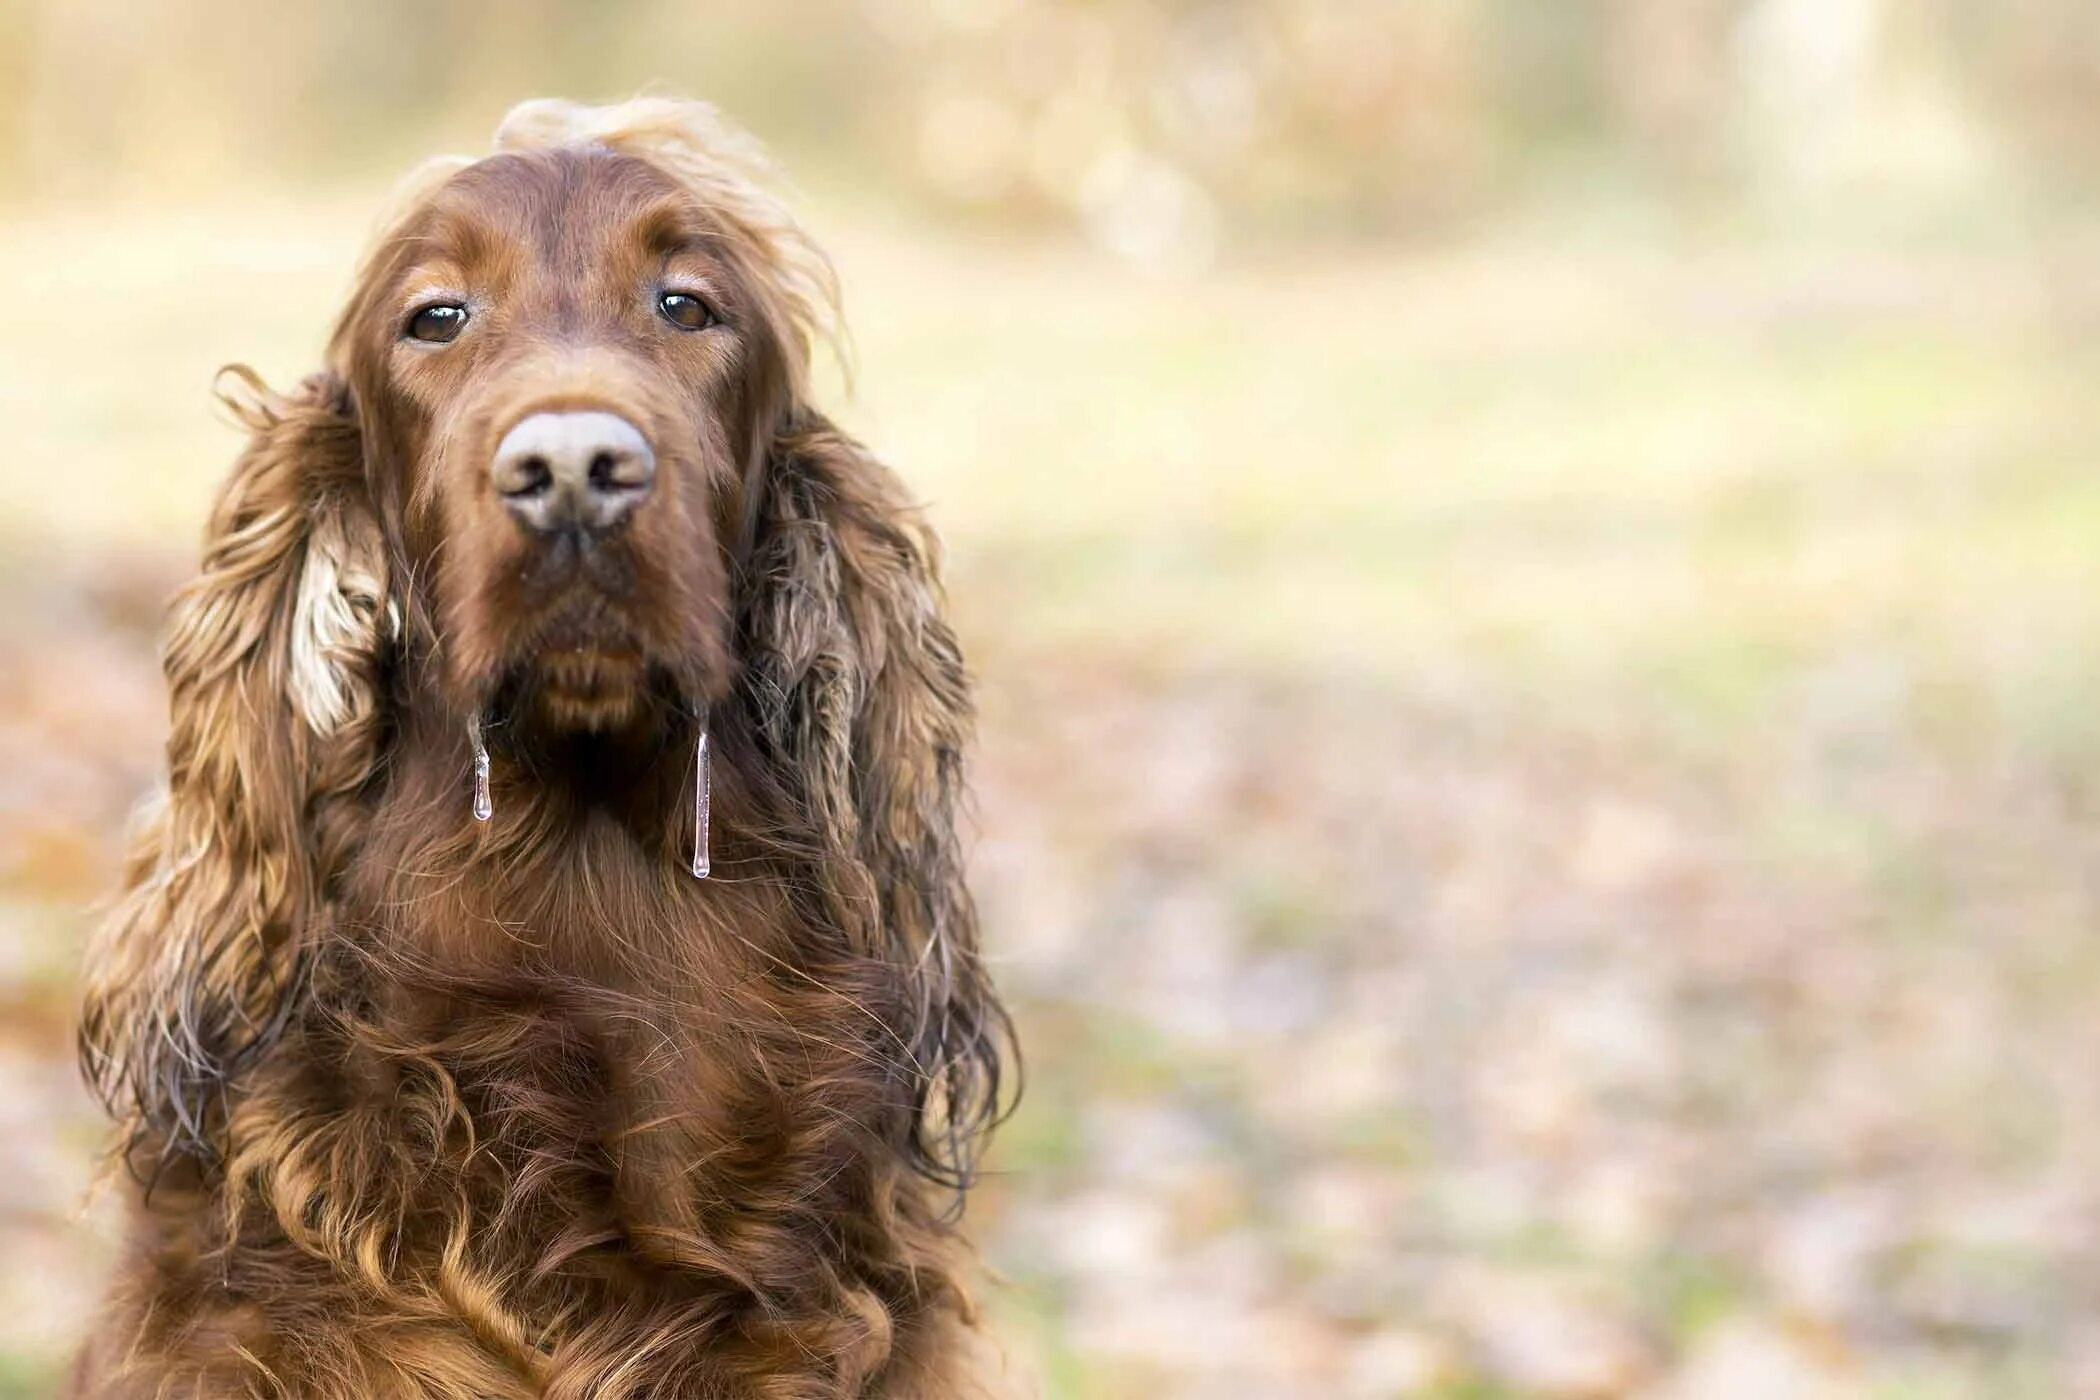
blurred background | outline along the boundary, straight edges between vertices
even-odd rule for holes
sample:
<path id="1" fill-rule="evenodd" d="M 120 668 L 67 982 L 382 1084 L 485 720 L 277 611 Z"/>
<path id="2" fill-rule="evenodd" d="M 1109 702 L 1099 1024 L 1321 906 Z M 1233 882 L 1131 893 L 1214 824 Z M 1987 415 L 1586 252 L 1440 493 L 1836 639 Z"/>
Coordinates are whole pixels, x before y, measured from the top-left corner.
<path id="1" fill-rule="evenodd" d="M 526 95 L 620 97 L 649 82 L 713 99 L 774 147 L 844 275 L 860 373 L 837 413 L 904 471 L 949 541 L 952 597 L 984 691 L 976 871 L 994 958 L 1028 1046 L 1031 1085 L 971 1219 L 999 1271 L 1001 1324 L 1050 1397 L 2003 1397 L 2100 1395 L 2100 45 L 2092 0 L 715 0 L 379 0 L 329 7 L 246 0 L 0 0 L 0 1093 L 0 1396 L 46 1394 L 109 1248 L 102 1209 L 83 1205 L 100 1123 L 74 1079 L 68 1020 L 88 905 L 112 887 L 125 810 L 152 781 L 165 720 L 153 635 L 237 436 L 210 407 L 211 371 L 238 358 L 282 384 L 309 370 L 390 182 L 429 153 L 480 150 L 504 107 Z"/>

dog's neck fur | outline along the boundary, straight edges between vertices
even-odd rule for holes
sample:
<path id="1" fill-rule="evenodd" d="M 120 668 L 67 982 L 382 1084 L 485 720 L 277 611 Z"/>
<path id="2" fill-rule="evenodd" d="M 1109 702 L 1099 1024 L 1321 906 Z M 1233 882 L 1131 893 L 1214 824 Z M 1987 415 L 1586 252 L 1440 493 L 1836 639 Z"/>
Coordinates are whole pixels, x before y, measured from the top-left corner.
<path id="1" fill-rule="evenodd" d="M 696 980 L 715 981 L 758 940 L 784 944 L 773 865 L 738 834 L 772 822 L 757 815 L 748 753 L 738 745 L 716 761 L 716 841 L 729 867 L 710 889 L 698 886 L 675 853 L 690 841 L 692 767 L 698 726 L 674 711 L 661 728 L 627 735 L 548 735 L 505 715 L 480 727 L 491 756 L 492 819 L 477 823 L 470 813 L 471 750 L 462 720 L 427 695 L 407 705 L 361 848 L 343 876 L 344 901 L 383 914 L 370 934 L 405 962 L 482 973 L 504 968 L 675 997 Z M 793 949 L 769 945 L 768 956 L 793 958 Z"/>
<path id="2" fill-rule="evenodd" d="M 534 1091 L 574 1097 L 602 1128 L 617 1195 L 640 1229 L 688 1227 L 696 1198 L 768 1200 L 732 1179 L 710 1180 L 725 1151 L 754 1154 L 736 1170 L 793 1177 L 796 1155 L 786 1140 L 816 1132 L 818 1115 L 842 1113 L 863 1132 L 826 1149 L 826 1170 L 870 1179 L 899 1172 L 895 1094 L 913 1071 L 870 988 L 854 992 L 866 969 L 842 946 L 819 947 L 791 904 L 797 874 L 754 829 L 780 830 L 783 819 L 733 721 L 717 749 L 714 879 L 696 882 L 679 855 L 688 840 L 693 729 L 682 723 L 642 736 L 553 738 L 492 728 L 494 818 L 485 824 L 470 819 L 462 729 L 440 710 L 419 708 L 404 727 L 364 845 L 343 877 L 336 932 L 347 981 L 331 987 L 398 1032 L 435 1033 L 459 1058 L 445 1067 L 463 1095 L 504 1091 L 512 1079 L 545 1071 L 509 1053 L 484 1058 L 456 1049 L 474 1042 L 483 1022 L 506 1023 L 527 1007 L 546 1035 L 579 1057 Z M 653 1162 L 701 1164 L 696 1172 L 666 1176 L 648 1169 Z"/>
<path id="3" fill-rule="evenodd" d="M 758 1379 L 807 1374 L 813 1394 L 949 1394 L 970 1307 L 946 1267 L 953 1242 L 902 1153 L 912 1069 L 885 1016 L 884 981 L 842 947 L 813 948 L 794 910 L 792 882 L 748 835 L 760 789 L 734 757 L 722 770 L 717 879 L 695 882 L 647 823 L 653 796 L 608 808 L 522 762 L 497 789 L 498 819 L 478 830 L 467 811 L 462 748 L 436 724 L 407 724 L 312 966 L 312 992 L 296 1024 L 248 1078 L 227 1115 L 225 1177 L 159 1197 L 163 1234 L 179 1258 L 207 1260 L 240 1308 L 213 1316 L 211 1335 L 257 1348 L 298 1331 L 297 1310 L 331 1307 L 428 1318 L 432 1365 L 471 1394 L 535 1394 L 556 1374 L 564 1395 L 744 1394 Z M 619 1388 L 634 1358 L 655 1358 L 670 1390 Z M 400 818 L 442 802 L 458 809 L 454 824 Z M 873 1217 L 886 1228 L 840 1234 L 834 1223 Z"/>

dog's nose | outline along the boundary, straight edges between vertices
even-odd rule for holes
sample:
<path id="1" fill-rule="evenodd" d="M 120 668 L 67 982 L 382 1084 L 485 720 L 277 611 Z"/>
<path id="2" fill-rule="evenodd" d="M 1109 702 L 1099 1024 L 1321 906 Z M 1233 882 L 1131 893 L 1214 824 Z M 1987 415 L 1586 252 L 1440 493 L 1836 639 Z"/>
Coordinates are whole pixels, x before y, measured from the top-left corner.
<path id="1" fill-rule="evenodd" d="M 531 414 L 512 427 L 499 443 L 491 467 L 492 484 L 512 514 L 534 531 L 555 532 L 575 526 L 591 530 L 605 530 L 624 520 L 649 494 L 657 471 L 653 451 L 640 431 L 624 418 L 604 411 L 551 411 Z"/>

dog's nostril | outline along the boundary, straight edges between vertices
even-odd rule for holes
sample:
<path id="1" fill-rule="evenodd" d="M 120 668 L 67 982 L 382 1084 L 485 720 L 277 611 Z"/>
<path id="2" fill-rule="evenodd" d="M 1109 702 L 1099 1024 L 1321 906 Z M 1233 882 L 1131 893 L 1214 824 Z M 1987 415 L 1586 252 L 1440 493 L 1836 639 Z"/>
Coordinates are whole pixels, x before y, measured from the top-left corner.
<path id="1" fill-rule="evenodd" d="M 552 483 L 553 472 L 545 457 L 527 456 L 512 463 L 497 485 L 503 494 L 514 499 L 525 499 L 543 495 Z"/>
<path id="2" fill-rule="evenodd" d="M 593 454 L 588 468 L 586 480 L 594 492 L 610 496 L 645 494 L 653 483 L 655 468 L 653 456 L 644 444 L 638 446 L 605 448 Z"/>

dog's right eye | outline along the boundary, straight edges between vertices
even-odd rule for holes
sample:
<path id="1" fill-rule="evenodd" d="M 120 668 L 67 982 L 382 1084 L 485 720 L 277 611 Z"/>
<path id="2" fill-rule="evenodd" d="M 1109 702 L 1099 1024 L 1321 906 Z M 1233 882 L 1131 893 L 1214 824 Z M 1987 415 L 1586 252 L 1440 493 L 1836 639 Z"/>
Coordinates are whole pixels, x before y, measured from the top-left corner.
<path id="1" fill-rule="evenodd" d="M 447 343 L 456 338 L 468 320 L 468 313 L 463 306 L 453 303 L 436 303 L 420 308 L 412 313 L 405 328 L 405 335 L 414 340 L 432 343 Z"/>

